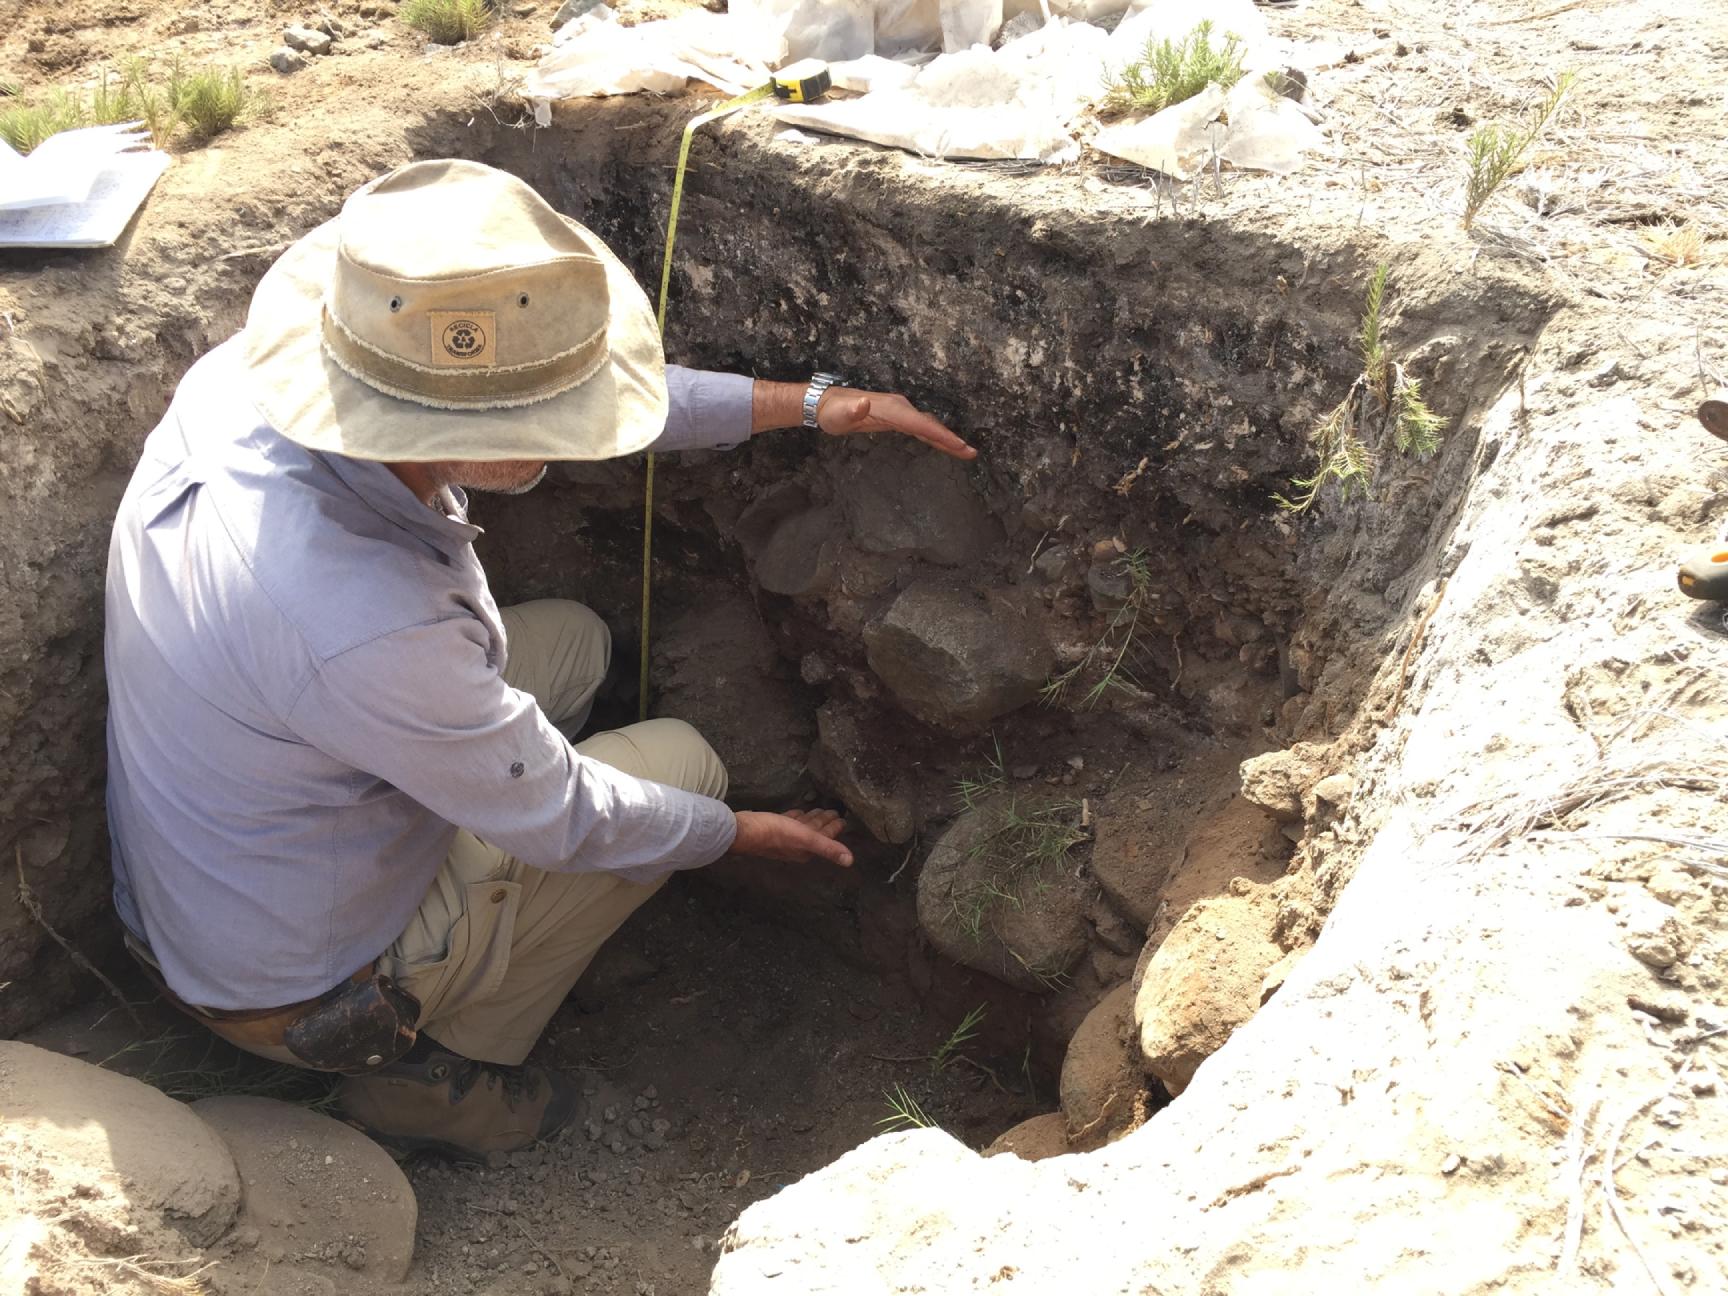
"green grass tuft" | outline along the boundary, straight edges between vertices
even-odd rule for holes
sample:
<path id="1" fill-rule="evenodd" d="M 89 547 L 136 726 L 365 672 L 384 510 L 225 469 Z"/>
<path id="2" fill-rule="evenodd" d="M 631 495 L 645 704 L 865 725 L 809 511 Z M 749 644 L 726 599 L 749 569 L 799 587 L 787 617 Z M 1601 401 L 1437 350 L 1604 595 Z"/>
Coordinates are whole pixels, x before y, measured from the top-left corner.
<path id="1" fill-rule="evenodd" d="M 939 1072 L 946 1069 L 961 1058 L 960 1050 L 976 1036 L 979 1028 L 988 1012 L 987 1004 L 979 1004 L 966 1014 L 951 1034 L 930 1056 L 932 1072 Z"/>
<path id="2" fill-rule="evenodd" d="M 1557 75 L 1549 92 L 1534 108 L 1526 122 L 1516 126 L 1486 124 L 1474 131 L 1468 139 L 1466 156 L 1467 170 L 1464 200 L 1463 227 L 1469 229 L 1482 209 L 1504 182 L 1523 168 L 1525 156 L 1556 114 L 1575 81 L 1574 73 L 1566 72 Z"/>
<path id="3" fill-rule="evenodd" d="M 51 136 L 71 128 L 141 121 L 157 147 L 166 147 L 183 128 L 191 139 L 202 142 L 268 110 L 267 98 L 247 82 L 239 68 L 212 64 L 188 71 L 176 62 L 162 81 L 155 78 L 145 60 L 133 60 L 119 70 L 104 70 L 86 97 L 84 90 L 55 88 L 34 99 L 0 110 L 0 138 L 20 153 L 28 153 Z"/>
<path id="4" fill-rule="evenodd" d="M 896 1084 L 892 1090 L 884 1093 L 890 1114 L 880 1119 L 877 1123 L 885 1133 L 907 1128 L 935 1128 L 936 1124 L 902 1085 Z"/>
<path id="5" fill-rule="evenodd" d="M 1149 40 L 1139 60 L 1128 64 L 1113 74 L 1106 72 L 1100 112 L 1107 116 L 1158 111 L 1190 99 L 1214 82 L 1227 91 L 1243 78 L 1245 50 L 1237 35 L 1229 34 L 1221 45 L 1213 45 L 1213 22 L 1204 19 L 1184 39 Z"/>
<path id="6" fill-rule="evenodd" d="M 194 138 L 206 140 L 229 129 L 244 118 L 260 113 L 264 107 L 262 96 L 248 85 L 238 68 L 211 64 L 188 72 L 177 64 L 170 71 L 167 89 L 167 105 Z"/>
<path id="7" fill-rule="evenodd" d="M 398 14 L 409 26 L 421 31 L 434 43 L 452 45 L 472 40 L 481 34 L 492 20 L 493 12 L 485 0 L 406 0 Z"/>

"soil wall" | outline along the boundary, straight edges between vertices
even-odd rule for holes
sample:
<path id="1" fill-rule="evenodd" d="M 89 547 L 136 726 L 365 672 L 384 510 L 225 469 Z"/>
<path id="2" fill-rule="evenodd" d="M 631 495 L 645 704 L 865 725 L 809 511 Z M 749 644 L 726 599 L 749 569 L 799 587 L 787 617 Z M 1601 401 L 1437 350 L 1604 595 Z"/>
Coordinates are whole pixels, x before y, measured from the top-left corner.
<path id="1" fill-rule="evenodd" d="M 879 835 L 902 840 L 932 812 L 924 792 L 855 767 L 859 750 L 919 748 L 984 731 L 1002 705 L 905 704 L 912 687 L 871 671 L 860 634 L 910 584 L 1000 595 L 1066 660 L 1096 631 L 1095 545 L 1113 540 L 1152 557 L 1156 603 L 1141 692 L 1179 728 L 1293 736 L 1341 727 L 1410 594 L 1408 573 L 1448 511 L 1471 454 L 1470 415 L 1503 386 L 1545 314 L 1540 299 L 1505 279 L 1455 280 L 1413 253 L 1400 259 L 1395 326 L 1460 432 L 1433 465 L 1393 464 L 1375 501 L 1322 524 L 1280 515 L 1270 497 L 1307 468 L 1306 431 L 1353 380 L 1350 339 L 1367 275 L 1387 249 L 1300 221 L 1125 220 L 1076 211 L 1071 188 L 966 168 L 932 169 L 872 150 L 784 145 L 763 125 L 740 124 L 698 144 L 684 208 L 669 354 L 686 363 L 794 378 L 822 365 L 926 403 L 981 448 L 970 470 L 897 446 L 767 438 L 729 456 L 690 455 L 667 465 L 659 487 L 662 624 L 723 588 L 748 589 L 777 632 L 767 672 L 788 684 L 778 748 L 761 756 L 761 791 L 778 794 L 798 780 L 817 707 L 846 750 L 815 757 L 819 780 L 861 802 Z M 503 128 L 484 117 L 424 116 L 402 131 L 328 143 L 313 161 L 271 158 L 267 128 L 179 163 L 120 249 L 76 256 L 5 255 L 0 280 L 9 311 L 0 349 L 0 403 L 14 429 L 0 449 L 0 472 L 15 506 L 0 523 L 7 616 L 0 630 L 0 832 L 49 924 L 98 956 L 112 949 L 102 809 L 100 594 L 107 524 L 139 446 L 190 361 L 240 324 L 251 287 L 283 243 L 330 215 L 350 188 L 407 156 L 465 153 L 517 170 L 603 234 L 652 283 L 681 108 L 615 100 L 572 108 L 549 133 Z M 611 612 L 626 652 L 632 636 L 637 468 L 576 470 L 568 484 L 498 518 L 491 549 L 502 596 L 576 592 Z M 0 894 L 0 1029 L 17 1030 L 71 994 L 70 967 L 6 886 Z M 1023 660 L 1001 666 L 1009 678 L 1050 669 Z"/>

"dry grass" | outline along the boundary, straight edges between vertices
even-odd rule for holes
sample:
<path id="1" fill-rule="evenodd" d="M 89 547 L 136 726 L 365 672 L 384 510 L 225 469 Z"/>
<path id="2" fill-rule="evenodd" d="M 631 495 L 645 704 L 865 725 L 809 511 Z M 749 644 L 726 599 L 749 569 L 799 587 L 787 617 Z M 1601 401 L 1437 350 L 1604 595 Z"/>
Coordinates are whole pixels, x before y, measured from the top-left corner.
<path id="1" fill-rule="evenodd" d="M 1461 860 L 1476 861 L 1535 831 L 1564 829 L 1572 817 L 1593 808 L 1667 788 L 1715 794 L 1728 784 L 1728 734 L 1707 731 L 1663 707 L 1639 711 L 1600 745 L 1597 758 L 1549 783 L 1468 807 L 1461 815 L 1470 829 Z M 1675 862 L 1728 878 L 1728 839 L 1708 836 L 1709 823 L 1695 831 L 1664 824 L 1642 832 L 1567 833 L 1568 838 L 1651 842 L 1687 853 L 1683 856 L 1669 855 Z"/>
<path id="2" fill-rule="evenodd" d="M 1703 264 L 1707 241 L 1705 233 L 1695 219 L 1682 224 L 1670 221 L 1644 231 L 1644 242 L 1652 258 L 1675 267 L 1696 267 Z"/>

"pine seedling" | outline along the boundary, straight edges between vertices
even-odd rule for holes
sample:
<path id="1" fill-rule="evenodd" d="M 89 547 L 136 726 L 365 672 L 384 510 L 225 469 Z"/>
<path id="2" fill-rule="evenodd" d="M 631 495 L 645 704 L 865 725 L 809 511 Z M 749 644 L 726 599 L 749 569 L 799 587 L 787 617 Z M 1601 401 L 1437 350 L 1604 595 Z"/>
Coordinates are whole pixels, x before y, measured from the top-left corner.
<path id="1" fill-rule="evenodd" d="M 1294 498 L 1275 493 L 1273 499 L 1280 508 L 1297 514 L 1309 511 L 1328 485 L 1337 485 L 1341 499 L 1370 492 L 1376 456 L 1366 437 L 1370 434 L 1382 445 L 1389 439 L 1397 453 L 1424 460 L 1438 451 L 1446 422 L 1425 403 L 1419 381 L 1389 356 L 1383 323 L 1390 266 L 1382 262 L 1371 277 L 1357 339 L 1363 367 L 1343 401 L 1331 410 L 1310 436 L 1318 459 L 1312 476 L 1293 479 Z"/>
<path id="2" fill-rule="evenodd" d="M 1228 34 L 1222 44 L 1214 46 L 1212 20 L 1203 20 L 1183 39 L 1148 40 L 1140 58 L 1113 73 L 1106 69 L 1100 112 L 1107 117 L 1139 112 L 1155 112 L 1190 99 L 1214 82 L 1224 89 L 1232 88 L 1244 75 L 1245 49 L 1236 34 Z"/>
<path id="3" fill-rule="evenodd" d="M 1516 126 L 1486 124 L 1473 131 L 1467 143 L 1467 172 L 1464 197 L 1463 228 L 1469 229 L 1484 206 L 1507 179 L 1522 169 L 1527 153 L 1555 116 L 1575 80 L 1574 73 L 1564 72 L 1555 77 L 1551 90 L 1535 107 L 1526 122 Z"/>
<path id="4" fill-rule="evenodd" d="M 54 134 L 88 124 L 87 110 L 80 96 L 61 89 L 55 89 L 48 92 L 40 101 L 21 103 L 0 112 L 0 138 L 20 154 L 27 154 Z"/>

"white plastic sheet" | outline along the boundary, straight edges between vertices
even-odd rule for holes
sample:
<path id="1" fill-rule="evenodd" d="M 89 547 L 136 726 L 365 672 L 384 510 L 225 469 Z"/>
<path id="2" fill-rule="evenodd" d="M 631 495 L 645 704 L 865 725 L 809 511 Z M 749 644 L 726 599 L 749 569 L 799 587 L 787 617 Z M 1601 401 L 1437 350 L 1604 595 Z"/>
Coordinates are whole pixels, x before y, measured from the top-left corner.
<path id="1" fill-rule="evenodd" d="M 625 28 L 603 4 L 566 24 L 523 88 L 540 122 L 549 122 L 552 99 L 648 91 L 674 94 L 695 78 L 732 94 L 767 80 L 769 69 L 804 56 L 829 60 L 839 88 L 867 91 L 860 97 L 781 107 L 777 114 L 787 125 L 858 138 L 938 158 L 1070 160 L 1080 155 L 1073 128 L 1102 92 L 1104 74 L 1140 57 L 1150 41 L 1182 40 L 1204 20 L 1212 23 L 1215 42 L 1233 35 L 1242 43 L 1247 74 L 1229 93 L 1216 87 L 1159 114 L 1105 126 L 1092 142 L 1104 152 L 1186 179 L 1213 162 L 1283 174 L 1299 165 L 1301 154 L 1322 141 L 1305 111 L 1270 90 L 1263 75 L 1287 58 L 1268 37 L 1265 19 L 1252 0 L 1138 0 L 1113 33 L 1061 14 L 1108 14 L 1127 0 L 735 0 L 726 16 L 699 11 Z M 945 50 L 916 71 L 884 54 L 908 61 Z"/>
<path id="2" fill-rule="evenodd" d="M 907 86 L 916 76 L 918 69 L 914 64 L 876 55 L 868 55 L 862 58 L 831 64 L 830 70 L 833 86 L 838 89 L 861 93 Z"/>
<path id="3" fill-rule="evenodd" d="M 1107 37 L 1101 28 L 1056 22 L 997 51 L 981 46 L 936 58 L 903 88 L 876 91 L 860 99 L 784 107 L 777 114 L 788 124 L 867 140 L 938 158 L 1070 160 L 1079 152 L 1068 126 L 1095 88 Z"/>
<path id="4" fill-rule="evenodd" d="M 1227 93 L 1214 84 L 1193 98 L 1142 119 L 1118 123 L 1101 129 L 1090 143 L 1100 151 L 1162 172 L 1178 179 L 1189 179 L 1216 160 L 1238 168 L 1285 174 L 1298 168 L 1303 153 L 1323 143 L 1321 132 L 1296 104 L 1270 90 L 1262 76 L 1249 76 Z"/>
<path id="5" fill-rule="evenodd" d="M 781 63 L 785 52 L 775 39 L 746 24 L 727 22 L 727 16 L 695 11 L 668 20 L 623 27 L 609 8 L 602 4 L 567 23 L 554 34 L 554 46 L 525 77 L 521 94 L 532 104 L 539 124 L 550 124 L 549 103 L 557 99 L 625 94 L 641 91 L 681 93 L 690 79 L 701 80 L 731 95 L 768 80 L 769 65 Z"/>

